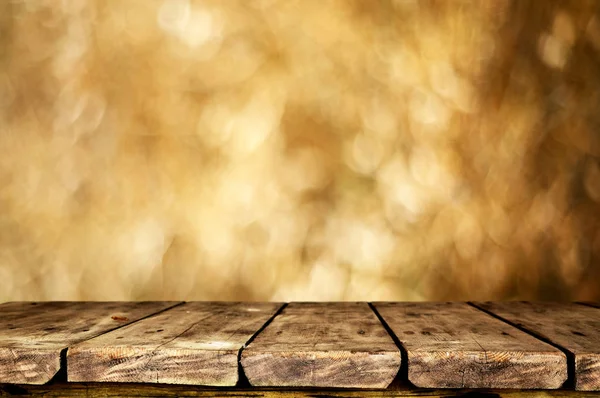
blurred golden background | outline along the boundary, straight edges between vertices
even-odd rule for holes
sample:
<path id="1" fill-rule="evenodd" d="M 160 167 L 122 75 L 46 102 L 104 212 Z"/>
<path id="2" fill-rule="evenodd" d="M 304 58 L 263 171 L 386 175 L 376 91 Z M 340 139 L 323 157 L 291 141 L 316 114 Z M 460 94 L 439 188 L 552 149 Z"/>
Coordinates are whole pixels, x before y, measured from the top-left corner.
<path id="1" fill-rule="evenodd" d="M 462 300 L 513 299 L 600 300 L 600 2 L 589 0 L 556 1 L 528 0 L 419 1 L 413 0 L 3 0 L 0 7 L 0 300 Z"/>

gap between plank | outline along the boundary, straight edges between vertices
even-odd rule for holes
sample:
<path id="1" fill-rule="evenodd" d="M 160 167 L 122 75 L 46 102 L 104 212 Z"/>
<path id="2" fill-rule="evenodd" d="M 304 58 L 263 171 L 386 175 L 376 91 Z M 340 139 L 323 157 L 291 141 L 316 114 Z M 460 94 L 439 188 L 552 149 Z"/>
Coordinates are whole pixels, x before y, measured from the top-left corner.
<path id="1" fill-rule="evenodd" d="M 400 368 L 396 376 L 390 385 L 390 386 L 399 383 L 397 382 L 408 383 L 411 387 L 415 387 L 410 382 L 408 378 L 408 357 L 407 350 L 381 315 L 373 304 L 374 303 L 369 302 L 368 305 L 374 313 L 384 328 L 388 333 L 400 351 L 401 355 L 401 363 Z"/>
<path id="2" fill-rule="evenodd" d="M 66 359 L 67 348 L 63 348 L 60 352 L 59 356 L 60 360 L 59 365 L 59 371 L 45 384 L 51 384 L 63 382 L 67 382 L 67 366 L 66 362 L 67 358 Z"/>
<path id="3" fill-rule="evenodd" d="M 236 384 L 236 388 L 245 387 L 251 387 L 241 363 L 241 359 L 242 351 L 263 331 L 288 305 L 288 303 L 283 303 L 279 309 L 255 332 L 243 346 L 239 349 L 237 357 L 238 367 L 238 381 Z"/>
<path id="4" fill-rule="evenodd" d="M 523 326 L 521 326 L 490 311 L 484 308 L 483 308 L 472 302 L 466 302 L 467 304 L 480 311 L 501 321 L 546 343 L 561 351 L 565 354 L 567 361 L 567 379 L 560 388 L 573 390 L 575 385 L 575 355 L 565 348 L 560 345 L 553 342 L 549 339 L 535 331 L 529 329 Z"/>
<path id="5" fill-rule="evenodd" d="M 576 304 L 592 308 L 599 309 L 600 309 L 600 304 L 595 304 L 583 302 L 575 302 L 575 304 Z"/>

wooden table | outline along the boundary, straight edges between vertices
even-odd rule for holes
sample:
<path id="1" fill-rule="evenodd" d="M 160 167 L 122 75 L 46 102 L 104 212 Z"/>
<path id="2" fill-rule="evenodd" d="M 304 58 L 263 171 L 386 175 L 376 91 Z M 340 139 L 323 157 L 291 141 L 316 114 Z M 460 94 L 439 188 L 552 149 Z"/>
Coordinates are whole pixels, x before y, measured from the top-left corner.
<path id="1" fill-rule="evenodd" d="M 341 302 L 335 303 L 179 302 L 13 302 L 0 305 L 0 396 L 25 395 L 63 396 L 213 396 L 386 397 L 476 397 L 585 397 L 600 396 L 600 306 L 593 303 L 484 302 L 388 303 Z"/>

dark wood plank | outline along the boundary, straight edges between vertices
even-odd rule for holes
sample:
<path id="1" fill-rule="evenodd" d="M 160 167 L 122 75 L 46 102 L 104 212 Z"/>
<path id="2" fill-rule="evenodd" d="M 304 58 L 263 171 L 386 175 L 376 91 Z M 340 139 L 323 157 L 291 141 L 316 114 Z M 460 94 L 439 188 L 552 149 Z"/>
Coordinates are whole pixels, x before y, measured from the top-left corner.
<path id="1" fill-rule="evenodd" d="M 41 384 L 49 381 L 60 369 L 60 352 L 70 345 L 88 339 L 178 304 L 177 302 L 41 302 L 37 303 L 25 302 L 11 302 L 0 305 L 0 383 L 18 383 Z"/>
<path id="2" fill-rule="evenodd" d="M 495 318 L 464 303 L 373 303 L 376 309 L 398 338 L 407 351 L 408 365 L 408 379 L 417 387 L 440 388 L 490 388 L 551 389 L 558 388 L 567 380 L 567 367 L 566 356 L 559 350 Z"/>
<path id="3" fill-rule="evenodd" d="M 575 389 L 582 391 L 600 391 L 600 309 L 572 303 L 489 302 L 475 304 L 505 319 L 542 337 L 570 352 L 574 356 L 575 374 Z"/>
<path id="4" fill-rule="evenodd" d="M 364 389 L 315 389 L 311 388 L 295 389 L 255 388 L 224 388 L 181 385 L 118 383 L 55 383 L 40 386 L 24 385 L 0 385 L 0 397 L 20 396 L 71 397 L 187 397 L 238 397 L 285 398 L 289 397 L 306 398 L 389 398 L 422 397 L 450 398 L 452 397 L 473 398 L 587 398 L 600 397 L 600 392 L 581 392 L 565 390 L 525 390 L 487 389 L 483 390 L 463 389 L 422 389 L 406 386 L 382 390 Z"/>
<path id="5" fill-rule="evenodd" d="M 97 381 L 134 382 L 228 386 L 236 385 L 238 378 L 238 352 L 247 342 L 277 311 L 283 305 L 279 303 L 190 302 L 173 309 L 70 348 L 67 353 L 68 381 Z"/>
<path id="6" fill-rule="evenodd" d="M 249 382 L 254 386 L 290 386 L 383 388 L 389 385 L 399 370 L 401 359 L 400 351 L 370 308 L 367 303 L 292 303 L 284 309 L 282 313 L 242 352 L 241 362 Z"/>

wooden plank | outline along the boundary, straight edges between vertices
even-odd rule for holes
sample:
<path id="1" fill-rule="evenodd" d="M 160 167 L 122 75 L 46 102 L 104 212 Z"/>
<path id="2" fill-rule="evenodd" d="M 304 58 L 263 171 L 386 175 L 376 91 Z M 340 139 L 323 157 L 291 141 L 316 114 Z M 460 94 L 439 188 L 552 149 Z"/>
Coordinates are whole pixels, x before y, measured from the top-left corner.
<path id="1" fill-rule="evenodd" d="M 391 389 L 316 389 L 312 388 L 294 389 L 260 388 L 245 387 L 241 388 L 205 387 L 184 385 L 122 383 L 52 383 L 38 386 L 26 385 L 0 385 L 0 397 L 18 396 L 71 397 L 201 397 L 224 397 L 299 398 L 402 398 L 406 397 L 463 398 L 587 398 L 600 397 L 600 392 L 580 392 L 562 389 L 554 390 L 460 389 L 423 389 L 406 386 Z"/>
<path id="2" fill-rule="evenodd" d="M 37 303 L 27 302 L 10 302 L 0 305 L 0 383 L 18 383 L 41 384 L 49 381 L 60 369 L 60 353 L 71 344 L 80 342 L 178 304 L 174 302 L 41 302 Z"/>
<path id="3" fill-rule="evenodd" d="M 367 303 L 292 303 L 284 309 L 282 313 L 242 352 L 241 363 L 250 384 L 254 386 L 271 386 L 286 387 L 290 386 L 331 387 L 384 388 L 390 384 L 399 370 L 401 359 L 400 351 L 368 305 Z"/>
<path id="4" fill-rule="evenodd" d="M 600 391 L 600 309 L 572 303 L 540 303 L 518 302 L 488 302 L 475 304 L 497 315 L 550 341 L 568 351 L 574 356 L 575 388 L 581 391 Z"/>
<path id="5" fill-rule="evenodd" d="M 190 302 L 173 309 L 70 348 L 67 353 L 68 381 L 90 381 L 134 382 L 226 386 L 236 385 L 238 378 L 238 352 L 256 332 L 275 314 L 282 304 L 276 303 Z"/>
<path id="6" fill-rule="evenodd" d="M 376 309 L 406 349 L 408 361 L 408 379 L 417 387 L 440 388 L 488 388 L 553 389 L 558 388 L 567 380 L 567 367 L 566 356 L 559 350 L 495 318 L 464 303 L 373 303 Z"/>

